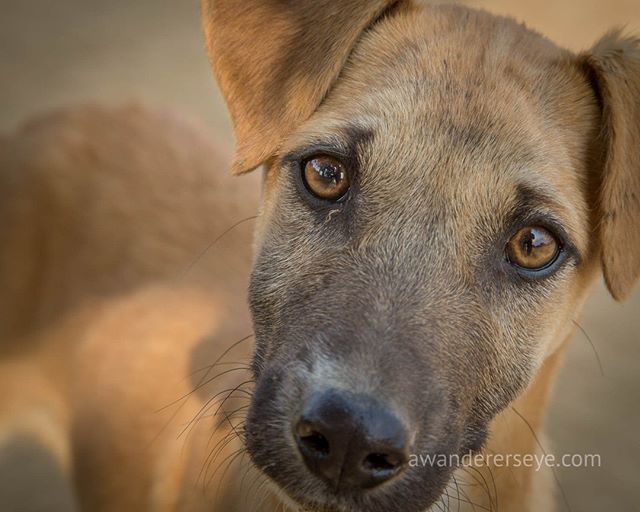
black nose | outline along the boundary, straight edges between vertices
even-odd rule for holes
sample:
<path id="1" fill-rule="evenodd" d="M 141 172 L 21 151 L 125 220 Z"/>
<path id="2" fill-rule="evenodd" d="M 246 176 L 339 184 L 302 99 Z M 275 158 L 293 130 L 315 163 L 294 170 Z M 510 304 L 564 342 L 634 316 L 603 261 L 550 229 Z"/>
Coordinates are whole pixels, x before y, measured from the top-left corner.
<path id="1" fill-rule="evenodd" d="M 392 478 L 404 469 L 408 460 L 408 433 L 403 423 L 390 411 L 384 407 L 373 397 L 330 390 L 326 392 L 312 396 L 305 406 L 301 416 L 295 427 L 295 435 L 299 450 L 310 470 L 336 488 L 364 489 L 376 486 Z"/>

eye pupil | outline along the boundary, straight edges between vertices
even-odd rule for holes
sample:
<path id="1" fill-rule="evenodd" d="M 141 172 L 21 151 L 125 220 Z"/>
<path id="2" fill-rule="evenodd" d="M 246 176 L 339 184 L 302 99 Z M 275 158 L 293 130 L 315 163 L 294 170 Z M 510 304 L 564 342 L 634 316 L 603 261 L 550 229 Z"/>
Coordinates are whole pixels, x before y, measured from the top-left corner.
<path id="1" fill-rule="evenodd" d="M 338 201 L 344 197 L 349 188 L 349 181 L 347 172 L 343 163 L 336 158 L 328 156 L 318 156 L 309 160 L 304 164 L 303 173 L 303 180 L 307 189 L 316 197 L 322 199 L 332 201 Z"/>
<path id="2" fill-rule="evenodd" d="M 533 235 L 532 233 L 528 233 L 523 240 L 522 245 L 523 251 L 527 256 L 531 255 L 532 252 L 534 248 L 534 243 Z"/>

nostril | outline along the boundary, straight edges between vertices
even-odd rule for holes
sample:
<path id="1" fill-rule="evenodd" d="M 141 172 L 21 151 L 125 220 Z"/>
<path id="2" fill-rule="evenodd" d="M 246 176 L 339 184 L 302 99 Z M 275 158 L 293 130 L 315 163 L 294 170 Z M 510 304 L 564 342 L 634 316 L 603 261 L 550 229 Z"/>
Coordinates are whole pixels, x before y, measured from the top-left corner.
<path id="1" fill-rule="evenodd" d="M 362 464 L 365 471 L 370 472 L 382 473 L 393 472 L 402 465 L 402 460 L 396 456 L 382 453 L 372 453 L 365 458 Z"/>
<path id="2" fill-rule="evenodd" d="M 298 438 L 298 442 L 301 448 L 306 451 L 310 455 L 319 458 L 327 457 L 330 452 L 330 446 L 329 442 L 325 436 L 313 428 L 313 426 L 306 422 L 302 421 L 298 424 L 297 430 Z"/>
<path id="3" fill-rule="evenodd" d="M 326 438 L 321 434 L 315 432 L 300 438 L 302 445 L 308 450 L 322 456 L 328 456 L 330 452 L 329 444 Z"/>
<path id="4" fill-rule="evenodd" d="M 388 453 L 369 453 L 362 462 L 362 467 L 367 474 L 382 476 L 392 475 L 402 467 L 404 463 L 404 457 Z"/>

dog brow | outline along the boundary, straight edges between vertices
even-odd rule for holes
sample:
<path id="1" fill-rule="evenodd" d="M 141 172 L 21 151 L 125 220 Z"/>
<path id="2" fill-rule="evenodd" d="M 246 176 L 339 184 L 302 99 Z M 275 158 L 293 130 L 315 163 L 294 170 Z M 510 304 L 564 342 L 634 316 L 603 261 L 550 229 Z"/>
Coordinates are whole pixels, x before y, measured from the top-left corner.
<path id="1" fill-rule="evenodd" d="M 324 133 L 312 134 L 303 134 L 299 141 L 297 141 L 296 148 L 282 155 L 281 161 L 292 161 L 301 159 L 317 153 L 325 153 L 347 159 L 355 159 L 363 146 L 371 140 L 374 135 L 373 131 L 354 124 L 348 124 L 338 127 L 333 127 L 331 130 Z"/>
<path id="2" fill-rule="evenodd" d="M 516 187 L 516 201 L 517 209 L 532 211 L 549 210 L 555 212 L 562 209 L 560 202 L 554 199 L 552 195 L 538 188 L 535 188 L 528 184 L 518 184 Z"/>

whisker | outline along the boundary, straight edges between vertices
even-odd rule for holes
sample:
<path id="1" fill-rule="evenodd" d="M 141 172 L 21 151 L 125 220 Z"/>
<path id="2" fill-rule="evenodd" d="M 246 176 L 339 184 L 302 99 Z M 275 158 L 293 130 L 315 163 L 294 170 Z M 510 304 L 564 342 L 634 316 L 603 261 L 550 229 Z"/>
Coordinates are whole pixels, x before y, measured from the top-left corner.
<path id="1" fill-rule="evenodd" d="M 191 428 L 199 421 L 202 416 L 209 408 L 214 406 L 217 402 L 214 401 L 217 397 L 227 392 L 229 393 L 226 396 L 221 402 L 219 406 L 211 416 L 211 417 L 215 417 L 228 399 L 244 385 L 254 382 L 252 378 L 242 382 L 233 388 L 229 388 L 221 391 L 215 394 L 204 403 L 194 418 L 191 419 L 180 433 L 179 432 L 178 438 L 182 436 L 185 432 Z"/>
<path id="2" fill-rule="evenodd" d="M 207 485 L 209 485 L 213 480 L 218 471 L 223 467 L 228 467 L 228 465 L 232 464 L 236 457 L 240 455 L 244 450 L 244 446 L 234 451 L 221 462 L 219 466 L 215 468 L 214 472 L 212 474 L 207 480 Z M 225 465 L 228 461 L 230 463 Z M 216 495 L 217 493 L 219 491 L 216 491 Z M 205 476 L 206 478 L 206 473 Z"/>
<path id="3" fill-rule="evenodd" d="M 236 452 L 234 456 L 231 460 L 226 466 L 222 474 L 221 474 L 216 492 L 216 495 L 218 495 L 220 491 L 222 485 L 224 481 L 224 479 L 232 465 L 237 461 L 239 457 L 242 457 L 246 451 L 243 445 L 237 452 Z M 215 474 L 212 475 L 212 479 Z"/>
<path id="4" fill-rule="evenodd" d="M 204 473 L 203 481 L 204 486 L 205 484 L 207 475 L 211 466 L 228 445 L 235 441 L 237 437 L 233 431 L 230 431 L 216 445 L 210 452 L 207 456 L 203 462 L 202 467 L 199 474 L 198 481 Z M 212 441 L 210 437 L 209 442 Z"/>
<path id="5" fill-rule="evenodd" d="M 535 431 L 529 422 L 521 413 L 516 410 L 514 406 L 511 406 L 511 408 L 516 414 L 523 421 L 530 431 L 532 435 L 538 446 L 545 456 L 546 457 L 548 456 L 548 452 L 544 448 L 541 443 Z M 565 506 L 569 512 L 571 512 L 571 508 L 566 495 L 565 491 L 553 466 L 549 466 L 557 486 L 560 490 Z"/>
<path id="6" fill-rule="evenodd" d="M 215 368 L 226 355 L 242 343 L 248 340 L 253 337 L 253 333 L 242 338 L 234 343 L 223 352 L 209 368 L 205 374 L 191 391 L 185 394 L 177 399 L 157 410 L 156 412 L 160 412 L 170 407 L 187 398 L 196 391 L 205 385 L 212 381 L 203 382 L 207 379 L 210 372 L 213 368 Z"/>
<path id="7" fill-rule="evenodd" d="M 586 331 L 575 319 L 571 319 L 574 325 L 578 328 L 585 338 L 591 347 L 597 362 L 601 376 L 604 377 L 605 375 L 601 359 L 599 354 L 593 341 Z"/>
<path id="8" fill-rule="evenodd" d="M 261 512 L 264 508 L 264 504 L 270 497 L 268 493 L 262 491 L 265 491 L 269 481 L 268 478 L 261 473 L 256 473 L 256 477 L 249 490 L 250 493 L 252 488 L 257 482 L 256 493 L 258 495 L 262 494 L 262 499 L 258 502 L 257 512 Z"/>
<path id="9" fill-rule="evenodd" d="M 241 220 L 235 223 L 224 231 L 205 247 L 189 264 L 183 271 L 179 277 L 182 279 L 186 278 L 194 266 L 198 264 L 207 253 L 212 249 L 214 245 L 230 232 L 237 227 L 249 221 L 257 219 L 259 215 L 254 215 Z"/>
<path id="10" fill-rule="evenodd" d="M 215 412 L 214 411 L 214 416 L 218 414 L 218 413 L 222 408 L 228 399 L 237 391 L 241 389 L 241 387 L 247 384 L 253 383 L 254 381 L 255 380 L 251 379 L 240 383 L 231 391 L 219 405 Z"/>
<path id="11" fill-rule="evenodd" d="M 241 438 L 237 431 L 235 427 L 227 416 L 227 419 L 232 430 L 232 432 L 236 434 L 236 436 L 231 438 L 231 442 L 236 439 L 241 439 Z M 209 480 L 211 481 L 220 467 L 227 461 L 229 457 L 226 457 L 214 472 Z M 233 453 L 240 452 L 246 450 L 243 442 L 239 450 Z M 217 456 L 209 463 L 207 467 L 207 472 L 204 474 L 208 473 L 209 468 Z"/>
<path id="12" fill-rule="evenodd" d="M 474 512 L 476 512 L 476 507 L 478 507 L 482 508 L 491 512 L 491 509 L 483 506 L 472 501 L 468 494 L 460 487 L 459 489 L 462 496 L 465 500 L 462 502 L 469 504 Z"/>
<path id="13" fill-rule="evenodd" d="M 203 463 L 200 474 L 204 473 L 203 484 L 208 480 L 206 477 L 211 467 L 227 446 L 239 439 L 241 442 L 241 449 L 245 449 L 244 443 L 241 437 L 233 427 L 214 447 L 207 456 Z M 244 425 L 244 418 L 236 426 Z M 210 436 L 209 442 L 210 444 L 211 438 L 214 436 Z"/>
<path id="14" fill-rule="evenodd" d="M 216 394 L 205 402 L 200 409 L 193 419 L 190 420 L 185 428 L 178 434 L 178 439 L 196 422 L 198 417 L 210 406 L 212 401 L 218 396 L 225 392 L 223 391 Z M 232 368 L 232 369 L 224 371 L 212 378 L 209 382 L 211 382 L 216 379 L 227 374 L 237 371 L 244 370 L 244 368 Z M 231 392 L 227 396 L 223 402 L 221 406 L 225 403 L 226 399 L 231 395 L 236 388 L 232 388 Z M 217 413 L 220 408 L 216 409 L 216 415 Z"/>
<path id="15" fill-rule="evenodd" d="M 457 512 L 460 512 L 461 501 L 460 500 L 460 488 L 456 479 L 455 475 L 451 475 L 456 489 L 456 498 L 458 506 L 457 508 Z"/>
<path id="16" fill-rule="evenodd" d="M 251 368 L 247 361 L 231 361 L 229 362 L 223 361 L 216 363 L 215 367 L 216 366 L 227 366 L 231 365 L 238 366 L 244 366 L 247 370 L 251 370 Z M 188 375 L 191 377 L 195 376 L 198 373 L 211 369 L 213 365 L 208 365 L 195 370 Z"/>
<path id="17" fill-rule="evenodd" d="M 483 488 L 485 492 L 489 502 L 489 506 L 488 510 L 492 511 L 494 506 L 494 502 L 489 485 L 483 473 L 479 469 L 472 466 L 468 466 L 466 467 L 462 467 L 463 471 L 466 473 L 477 482 L 479 486 Z M 475 472 L 475 474 L 479 475 L 479 478 L 470 472 L 471 470 Z M 496 509 L 497 511 L 497 504 Z M 486 507 L 483 508 L 487 509 Z"/>
<path id="18" fill-rule="evenodd" d="M 494 493 L 495 501 L 495 508 L 496 512 L 497 512 L 499 508 L 498 505 L 498 494 L 497 487 L 494 474 L 492 468 L 488 465 L 487 468 L 491 477 L 492 485 Z M 490 508 L 490 510 L 493 510 L 493 503 L 491 503 Z"/>
<path id="19" fill-rule="evenodd" d="M 252 405 L 250 404 L 246 404 L 242 406 L 229 413 L 229 416 L 232 418 L 237 413 L 247 409 Z M 214 414 L 203 414 L 195 420 L 195 423 L 207 419 L 215 418 L 218 415 Z"/>
<path id="20" fill-rule="evenodd" d="M 238 436 L 237 432 L 232 429 L 224 435 L 224 437 L 218 441 L 211 451 L 210 456 L 224 449 L 224 445 L 226 446 L 228 440 L 232 440 L 239 437 L 244 444 L 243 438 Z M 208 445 L 210 444 L 213 437 L 215 433 L 212 433 L 207 444 Z M 243 423 L 244 419 L 238 423 L 240 424 Z"/>

